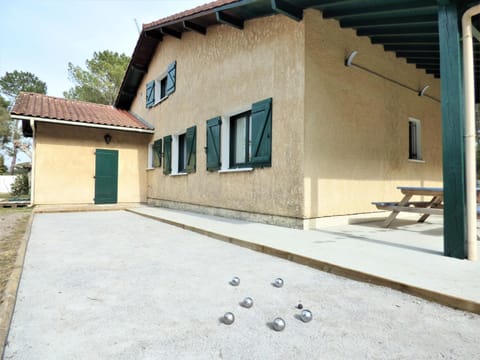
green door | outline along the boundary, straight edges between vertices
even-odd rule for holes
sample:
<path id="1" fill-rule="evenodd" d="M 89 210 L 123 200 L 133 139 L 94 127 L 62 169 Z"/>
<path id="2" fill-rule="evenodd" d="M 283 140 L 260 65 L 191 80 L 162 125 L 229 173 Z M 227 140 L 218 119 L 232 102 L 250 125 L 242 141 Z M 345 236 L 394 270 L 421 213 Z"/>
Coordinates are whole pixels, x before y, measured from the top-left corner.
<path id="1" fill-rule="evenodd" d="M 117 203 L 117 194 L 118 172 L 118 150 L 107 150 L 97 149 L 95 153 L 96 154 L 95 173 L 95 198 L 94 200 L 95 204 L 108 204 Z"/>

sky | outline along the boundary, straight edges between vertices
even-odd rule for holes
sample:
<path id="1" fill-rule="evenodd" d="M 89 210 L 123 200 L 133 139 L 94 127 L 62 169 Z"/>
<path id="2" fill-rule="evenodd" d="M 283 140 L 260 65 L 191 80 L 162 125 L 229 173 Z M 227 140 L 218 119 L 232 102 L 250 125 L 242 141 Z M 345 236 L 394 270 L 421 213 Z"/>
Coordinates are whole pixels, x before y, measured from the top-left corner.
<path id="1" fill-rule="evenodd" d="M 63 92 L 74 86 L 69 79 L 67 70 L 69 62 L 85 68 L 85 61 L 92 58 L 94 51 L 110 50 L 131 56 L 139 36 L 136 21 L 141 29 L 142 23 L 148 23 L 173 14 L 204 4 L 210 0 L 2 0 L 0 19 L 0 76 L 15 70 L 31 72 L 47 84 L 47 95 L 63 97 Z"/>

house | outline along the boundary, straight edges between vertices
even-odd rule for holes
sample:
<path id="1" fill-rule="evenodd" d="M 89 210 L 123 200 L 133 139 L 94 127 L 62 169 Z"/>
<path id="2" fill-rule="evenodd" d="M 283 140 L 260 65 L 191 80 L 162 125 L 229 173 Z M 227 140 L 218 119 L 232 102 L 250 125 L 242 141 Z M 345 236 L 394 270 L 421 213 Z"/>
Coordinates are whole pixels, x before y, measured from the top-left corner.
<path id="1" fill-rule="evenodd" d="M 115 104 L 117 111 L 127 112 L 153 126 L 123 128 L 118 131 L 138 132 L 138 169 L 139 189 L 136 199 L 155 205 L 301 228 L 315 227 L 326 217 L 375 212 L 371 202 L 396 199 L 396 186 L 444 186 L 444 239 L 446 256 L 467 257 L 467 199 L 464 151 L 465 147 L 460 41 L 461 15 L 470 6 L 468 1 L 434 0 L 405 1 L 277 0 L 218 0 L 143 26 Z M 95 129 L 97 142 L 89 149 L 104 148 L 102 131 Z M 46 126 L 36 118 L 36 127 Z"/>
<path id="2" fill-rule="evenodd" d="M 354 30 L 341 28 L 337 20 L 324 18 L 318 9 L 304 9 L 301 22 L 279 14 L 266 14 L 237 23 L 222 23 L 222 15 L 234 17 L 234 7 L 219 12 L 218 6 L 241 4 L 237 1 L 218 1 L 186 13 L 144 25 L 116 105 L 137 114 L 155 127 L 151 148 L 162 156 L 162 165 L 148 170 L 148 204 L 242 218 L 300 228 L 314 227 L 322 217 L 373 212 L 372 201 L 398 197 L 396 186 L 400 184 L 438 186 L 442 181 L 442 168 L 440 83 L 438 79 L 370 41 L 368 37 L 358 37 Z M 356 64 L 382 75 L 377 77 L 368 71 L 345 66 L 345 58 L 353 51 L 357 51 Z M 418 91 L 429 84 L 428 96 L 418 96 Z M 218 23 L 208 24 L 214 14 L 221 14 Z M 140 57 L 147 53 L 149 60 L 139 65 Z M 143 65 L 143 76 L 134 76 Z"/>
<path id="3" fill-rule="evenodd" d="M 147 147 L 153 132 L 152 127 L 129 112 L 109 106 L 69 100 L 31 93 L 20 93 L 11 112 L 12 118 L 23 121 L 23 133 L 33 137 L 31 188 L 31 200 L 34 205 L 73 205 L 121 203 L 126 204 L 134 204 L 146 201 L 146 182 L 145 165 L 147 161 Z"/>

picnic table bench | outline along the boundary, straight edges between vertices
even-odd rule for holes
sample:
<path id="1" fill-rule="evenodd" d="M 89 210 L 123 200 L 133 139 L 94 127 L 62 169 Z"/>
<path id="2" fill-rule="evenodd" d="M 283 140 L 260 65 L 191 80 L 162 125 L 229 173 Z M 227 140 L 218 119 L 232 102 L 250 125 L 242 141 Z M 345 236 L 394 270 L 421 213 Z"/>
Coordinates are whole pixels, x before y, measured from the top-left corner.
<path id="1" fill-rule="evenodd" d="M 404 212 L 417 213 L 422 215 L 417 222 L 423 222 L 431 215 L 443 215 L 443 188 L 415 187 L 397 187 L 404 196 L 399 202 L 372 202 L 378 209 L 391 211 L 391 213 L 384 222 L 382 226 L 386 227 L 390 226 L 400 212 Z M 432 198 L 428 201 L 410 201 L 413 196 L 426 196 Z"/>

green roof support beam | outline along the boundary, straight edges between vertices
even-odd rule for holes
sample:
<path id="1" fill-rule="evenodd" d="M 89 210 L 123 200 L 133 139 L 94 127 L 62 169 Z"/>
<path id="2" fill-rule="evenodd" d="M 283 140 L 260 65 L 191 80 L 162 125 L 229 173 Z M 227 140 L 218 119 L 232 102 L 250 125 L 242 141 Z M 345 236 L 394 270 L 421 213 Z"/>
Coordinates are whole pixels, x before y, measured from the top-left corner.
<path id="1" fill-rule="evenodd" d="M 393 3 L 386 1 L 377 2 L 370 5 L 364 0 L 353 5 L 349 2 L 341 3 L 327 7 L 322 12 L 324 18 L 333 18 L 340 19 L 348 17 L 356 17 L 368 15 L 381 16 L 386 14 L 389 15 L 395 14 L 399 16 L 405 16 L 416 15 L 420 13 L 436 13 L 437 7 L 437 0 L 426 0 L 422 1 L 414 0 L 406 0 Z"/>
<path id="2" fill-rule="evenodd" d="M 378 26 L 389 26 L 414 24 L 437 25 L 437 14 L 429 14 L 427 15 L 394 16 L 392 15 L 383 16 L 353 17 L 344 19 L 340 19 L 340 23 L 341 27 L 360 28 L 368 28 Z"/>
<path id="3" fill-rule="evenodd" d="M 182 23 L 184 28 L 191 31 L 194 31 L 203 35 L 206 35 L 207 31 L 207 28 L 203 26 L 197 24 L 190 21 L 183 21 L 183 23 Z"/>
<path id="4" fill-rule="evenodd" d="M 165 27 L 164 27 L 160 29 L 162 34 L 169 35 L 178 39 L 181 39 L 182 35 L 182 33 L 173 29 Z"/>
<path id="5" fill-rule="evenodd" d="M 280 14 L 282 14 L 292 19 L 297 21 L 301 21 L 303 18 L 303 9 L 283 0 L 271 0 L 272 9 L 276 12 Z"/>
<path id="6" fill-rule="evenodd" d="M 163 37 L 162 33 L 156 30 L 148 30 L 150 31 L 145 31 L 144 33 L 147 38 L 149 38 L 161 41 L 163 38 Z"/>
<path id="7" fill-rule="evenodd" d="M 440 57 L 442 109 L 443 170 L 444 198 L 444 252 L 446 256 L 462 259 L 467 258 L 466 208 L 466 190 L 465 185 L 466 179 L 464 157 L 465 148 L 463 118 L 464 120 L 463 98 L 462 53 L 460 49 L 459 18 L 456 4 L 449 3 L 439 6 L 439 11 Z"/>
<path id="8" fill-rule="evenodd" d="M 382 26 L 366 28 L 362 28 L 357 30 L 357 35 L 362 36 L 377 36 L 400 35 L 438 35 L 438 26 L 435 24 L 415 24 L 411 25 Z"/>
<path id="9" fill-rule="evenodd" d="M 399 36 L 372 36 L 371 39 L 372 44 L 427 44 L 432 45 L 438 44 L 438 36 L 432 35 L 425 35 L 409 36 L 401 35 Z"/>
<path id="10" fill-rule="evenodd" d="M 238 29 L 243 30 L 244 26 L 244 20 L 235 16 L 231 15 L 228 14 L 222 11 L 215 12 L 217 21 L 220 23 L 234 27 Z"/>

